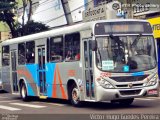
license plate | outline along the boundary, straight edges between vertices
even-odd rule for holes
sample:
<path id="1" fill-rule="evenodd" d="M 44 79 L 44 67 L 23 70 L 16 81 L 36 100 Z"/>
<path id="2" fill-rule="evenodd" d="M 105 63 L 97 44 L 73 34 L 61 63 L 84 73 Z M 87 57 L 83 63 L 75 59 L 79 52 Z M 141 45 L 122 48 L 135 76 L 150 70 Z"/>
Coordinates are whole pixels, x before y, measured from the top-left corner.
<path id="1" fill-rule="evenodd" d="M 156 90 L 149 90 L 148 93 L 148 95 L 154 95 L 158 94 L 158 91 Z"/>

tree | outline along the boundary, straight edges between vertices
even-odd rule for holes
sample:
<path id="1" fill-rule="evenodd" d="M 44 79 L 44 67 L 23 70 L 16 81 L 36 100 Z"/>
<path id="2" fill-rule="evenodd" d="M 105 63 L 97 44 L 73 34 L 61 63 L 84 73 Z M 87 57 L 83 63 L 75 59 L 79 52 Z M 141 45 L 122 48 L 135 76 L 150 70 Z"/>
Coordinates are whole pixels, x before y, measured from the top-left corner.
<path id="1" fill-rule="evenodd" d="M 28 35 L 41 32 L 44 31 L 49 30 L 49 27 L 44 24 L 38 22 L 34 22 L 32 19 L 32 21 L 28 21 L 27 24 L 24 25 L 22 29 L 22 27 L 19 23 L 19 28 L 17 30 L 18 36 Z"/>
<path id="2" fill-rule="evenodd" d="M 22 21 L 22 23 L 18 23 L 16 27 L 18 36 L 22 36 L 36 33 L 44 31 L 49 30 L 49 27 L 44 24 L 37 22 L 33 22 L 35 21 L 31 20 L 32 10 L 32 0 L 22 0 L 23 6 Z M 26 7 L 29 6 L 29 7 L 28 13 L 27 18 L 28 16 L 27 21 L 26 21 L 25 16 L 26 12 Z M 26 22 L 24 22 L 25 20 Z"/>
<path id="3" fill-rule="evenodd" d="M 31 19 L 32 11 L 32 0 L 28 0 L 29 4 L 29 8 L 28 21 L 32 20 Z"/>
<path id="4" fill-rule="evenodd" d="M 28 0 L 29 4 L 29 8 L 28 21 L 32 20 L 31 19 L 32 9 L 32 0 Z"/>
<path id="5" fill-rule="evenodd" d="M 23 5 L 23 9 L 22 20 L 22 30 L 24 28 L 25 22 L 25 21 L 26 8 L 29 4 L 29 12 L 27 16 L 28 17 L 27 22 L 27 23 L 31 20 L 32 8 L 32 0 L 22 0 Z M 23 35 L 23 30 L 21 34 Z"/>
<path id="6" fill-rule="evenodd" d="M 25 17 L 24 19 L 26 7 L 27 5 L 27 1 L 26 0 L 22 0 L 23 4 L 23 9 L 22 22 L 22 27 L 23 29 L 25 22 L 24 24 L 25 19 L 24 21 Z"/>
<path id="7" fill-rule="evenodd" d="M 49 30 L 49 27 L 43 24 L 38 22 L 30 21 L 31 17 L 32 9 L 32 0 L 25 0 L 21 1 L 23 2 L 23 10 L 25 11 L 26 5 L 27 7 L 27 3 L 28 1 L 30 6 L 29 9 L 29 13 L 28 17 L 27 24 L 24 24 L 24 22 L 22 22 L 22 24 L 16 22 L 14 18 L 15 16 L 14 12 L 13 12 L 16 8 L 17 3 L 15 1 L 17 0 L 0 0 L 0 21 L 5 22 L 7 23 L 11 31 L 12 37 L 14 38 L 20 36 L 32 34 L 47 30 Z M 22 21 L 24 21 L 24 17 L 22 17 L 23 20 Z M 23 12 L 23 16 L 24 14 L 25 12 Z"/>
<path id="8" fill-rule="evenodd" d="M 12 37 L 16 37 L 17 35 L 15 29 L 15 22 L 14 18 L 15 16 L 13 11 L 15 10 L 17 2 L 16 4 L 15 0 L 1 0 L 0 3 L 0 21 L 5 22 L 7 23 L 11 31 Z"/>
<path id="9" fill-rule="evenodd" d="M 31 20 L 32 10 L 32 0 L 22 0 L 23 5 L 23 9 L 22 22 L 22 27 L 24 24 L 24 18 L 27 5 L 28 6 L 29 6 L 28 14 L 27 17 L 28 17 L 27 22 Z"/>

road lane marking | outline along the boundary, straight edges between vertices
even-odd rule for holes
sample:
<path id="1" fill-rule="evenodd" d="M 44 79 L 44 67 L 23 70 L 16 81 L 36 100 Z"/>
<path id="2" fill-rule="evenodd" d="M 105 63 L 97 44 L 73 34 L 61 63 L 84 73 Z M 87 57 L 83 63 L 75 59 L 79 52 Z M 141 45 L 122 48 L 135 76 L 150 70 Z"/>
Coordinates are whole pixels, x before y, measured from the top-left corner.
<path id="1" fill-rule="evenodd" d="M 144 98 L 136 98 L 136 100 L 156 100 L 154 99 L 150 99 L 146 98 L 148 99 Z"/>
<path id="2" fill-rule="evenodd" d="M 40 103 L 52 105 L 61 106 L 61 107 L 66 105 L 63 104 L 53 103 L 41 102 L 35 102 L 33 103 L 42 104 Z"/>
<path id="3" fill-rule="evenodd" d="M 65 105 L 61 104 L 53 103 L 48 103 L 46 104 L 53 105 L 60 106 L 61 107 Z"/>
<path id="4" fill-rule="evenodd" d="M 2 100 L 4 101 L 0 101 L 0 103 L 11 102 L 16 101 L 20 101 L 18 100 L 12 100 L 8 101 L 4 100 L 6 101 Z"/>
<path id="5" fill-rule="evenodd" d="M 12 95 L 20 95 L 20 93 L 12 93 Z"/>
<path id="6" fill-rule="evenodd" d="M 138 100 L 159 100 L 160 98 L 160 97 L 148 97 L 144 98 L 135 98 Z"/>
<path id="7" fill-rule="evenodd" d="M 3 109 L 13 111 L 17 111 L 22 109 L 12 107 L 1 105 L 0 104 L 0 109 Z"/>
<path id="8" fill-rule="evenodd" d="M 34 105 L 30 104 L 18 103 L 11 103 L 9 104 L 15 105 L 27 107 L 36 108 L 45 108 L 47 106 Z"/>
<path id="9" fill-rule="evenodd" d="M 150 99 L 150 98 L 153 99 L 160 99 L 160 97 L 146 97 Z"/>
<path id="10" fill-rule="evenodd" d="M 7 97 L 6 97 L 0 96 L 0 98 L 9 98 Z"/>

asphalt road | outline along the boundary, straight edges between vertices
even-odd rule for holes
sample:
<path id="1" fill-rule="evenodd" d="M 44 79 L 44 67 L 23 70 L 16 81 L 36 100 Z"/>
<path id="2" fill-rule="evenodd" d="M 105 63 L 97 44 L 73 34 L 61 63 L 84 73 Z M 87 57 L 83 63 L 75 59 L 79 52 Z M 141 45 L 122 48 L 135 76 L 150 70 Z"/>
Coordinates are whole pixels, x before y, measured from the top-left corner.
<path id="1" fill-rule="evenodd" d="M 82 107 L 78 108 L 72 106 L 69 102 L 70 101 L 55 99 L 48 99 L 42 100 L 35 98 L 32 101 L 28 102 L 23 102 L 19 96 L 20 95 L 15 95 L 8 93 L 0 93 L 0 112 L 2 115 L 7 114 L 34 114 L 43 115 L 47 114 L 47 115 L 51 114 L 54 115 L 54 114 L 58 115 L 65 114 L 69 115 L 78 114 L 89 114 L 87 115 L 96 114 L 160 114 L 160 97 L 156 97 L 140 98 L 135 99 L 132 105 L 128 107 L 121 106 L 117 104 L 111 104 L 110 102 L 106 103 L 100 103 L 86 102 Z"/>

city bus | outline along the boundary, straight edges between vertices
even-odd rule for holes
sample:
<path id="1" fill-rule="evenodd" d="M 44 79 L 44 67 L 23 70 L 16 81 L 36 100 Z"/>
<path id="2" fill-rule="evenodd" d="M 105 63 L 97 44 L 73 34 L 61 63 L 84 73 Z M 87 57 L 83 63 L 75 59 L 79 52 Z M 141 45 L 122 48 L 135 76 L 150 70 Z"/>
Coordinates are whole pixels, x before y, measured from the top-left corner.
<path id="1" fill-rule="evenodd" d="M 93 102 L 104 102 L 111 101 L 109 102 L 125 105 L 131 105 L 135 98 L 140 97 L 158 96 L 159 94 L 158 88 L 159 84 L 159 81 L 157 73 L 157 59 L 156 42 L 153 36 L 152 28 L 148 22 L 144 20 L 124 19 L 117 20 L 113 19 L 114 20 L 104 20 L 82 23 L 55 29 L 44 32 L 16 38 L 4 41 L 1 44 L 1 58 L 2 56 L 1 65 L 1 78 L 3 82 L 3 89 L 14 94 L 20 94 L 22 100 L 27 101 L 33 97 L 31 96 L 36 96 L 42 99 L 53 98 L 70 100 L 73 106 L 80 106 L 84 101 Z"/>

